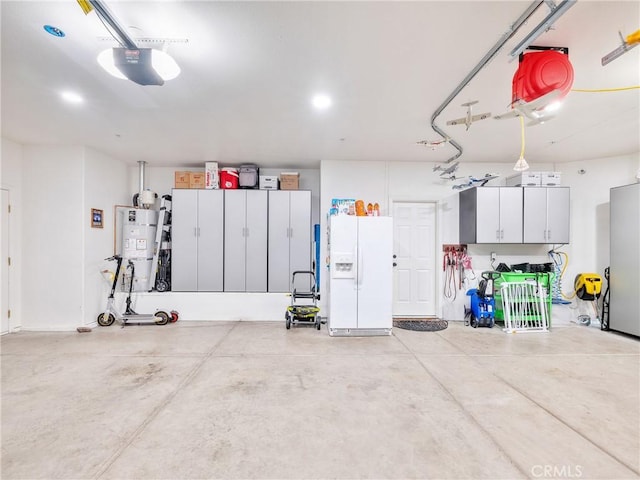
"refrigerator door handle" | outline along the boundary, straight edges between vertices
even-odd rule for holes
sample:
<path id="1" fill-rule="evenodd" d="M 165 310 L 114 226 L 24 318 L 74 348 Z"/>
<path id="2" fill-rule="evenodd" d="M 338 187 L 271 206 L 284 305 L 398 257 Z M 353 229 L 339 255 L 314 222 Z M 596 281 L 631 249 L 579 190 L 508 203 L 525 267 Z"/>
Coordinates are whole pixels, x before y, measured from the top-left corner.
<path id="1" fill-rule="evenodd" d="M 363 280 L 363 262 L 362 249 L 358 248 L 357 251 L 357 261 L 356 270 L 357 268 L 356 276 L 357 274 L 356 280 L 356 284 L 358 291 L 361 288 Z"/>

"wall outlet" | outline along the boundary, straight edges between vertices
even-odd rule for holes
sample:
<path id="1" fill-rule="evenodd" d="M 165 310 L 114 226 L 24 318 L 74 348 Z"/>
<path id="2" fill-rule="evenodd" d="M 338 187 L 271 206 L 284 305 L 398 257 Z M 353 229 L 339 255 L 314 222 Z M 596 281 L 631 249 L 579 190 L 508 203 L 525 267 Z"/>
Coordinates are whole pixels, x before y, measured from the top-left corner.
<path id="1" fill-rule="evenodd" d="M 496 253 L 495 252 L 491 252 L 490 255 L 491 259 L 491 263 L 495 262 L 497 257 Z"/>

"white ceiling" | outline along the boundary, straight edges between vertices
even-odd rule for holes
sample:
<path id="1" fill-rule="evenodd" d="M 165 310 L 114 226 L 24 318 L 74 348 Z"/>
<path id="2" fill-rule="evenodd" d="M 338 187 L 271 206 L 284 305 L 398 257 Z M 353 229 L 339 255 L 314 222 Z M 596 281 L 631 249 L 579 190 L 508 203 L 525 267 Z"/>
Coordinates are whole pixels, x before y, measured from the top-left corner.
<path id="1" fill-rule="evenodd" d="M 85 16 L 76 1 L 1 1 L 2 136 L 24 144 L 86 145 L 131 163 L 142 159 L 155 166 L 198 166 L 207 159 L 227 164 L 254 162 L 264 167 L 317 168 L 321 159 L 443 162 L 457 153 L 450 144 L 436 150 L 415 144 L 420 140 L 442 140 L 430 127 L 431 115 L 531 3 L 518 1 L 376 2 L 318 2 L 105 1 L 116 18 L 132 37 L 187 38 L 187 43 L 170 43 L 168 51 L 182 68 L 181 76 L 161 86 L 142 86 L 109 76 L 95 60 L 100 51 L 116 45 L 94 12 Z M 529 162 L 564 162 L 640 152 L 640 89 L 610 93 L 570 93 L 558 117 L 542 125 L 526 127 L 526 157 Z M 640 1 L 578 1 L 535 45 L 568 47 L 575 74 L 574 89 L 598 89 L 640 85 L 640 47 L 607 65 L 601 66 L 600 58 L 620 45 L 619 30 L 626 35 L 640 29 Z M 450 104 L 435 122 L 465 149 L 460 162 L 515 162 L 520 152 L 520 121 L 487 119 L 472 125 L 468 132 L 463 126 L 445 126 L 447 120 L 464 115 L 463 102 L 478 100 L 476 113 L 488 111 L 495 115 L 509 110 L 511 82 L 518 61 L 509 63 L 509 50 L 550 12 L 544 3 L 536 14 Z M 313 92 L 327 92 L 335 102 L 330 110 L 318 113 L 309 104 Z M 82 105 L 65 104 L 58 95 L 62 90 L 74 90 L 86 99 Z M 46 23 L 64 30 L 65 38 L 54 38 L 42 29 Z"/>

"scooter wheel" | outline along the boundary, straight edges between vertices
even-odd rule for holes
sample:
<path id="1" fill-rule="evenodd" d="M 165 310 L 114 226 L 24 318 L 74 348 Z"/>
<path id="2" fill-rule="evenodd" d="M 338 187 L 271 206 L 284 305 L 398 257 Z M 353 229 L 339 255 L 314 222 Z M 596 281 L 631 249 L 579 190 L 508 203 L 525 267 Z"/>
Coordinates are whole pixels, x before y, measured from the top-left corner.
<path id="1" fill-rule="evenodd" d="M 478 321 L 474 314 L 472 313 L 471 312 L 470 319 L 470 324 L 473 328 L 477 328 L 478 326 Z"/>
<path id="2" fill-rule="evenodd" d="M 173 310 L 170 312 L 171 318 L 171 323 L 173 323 L 177 322 L 179 318 L 179 314 L 177 311 Z"/>
<path id="3" fill-rule="evenodd" d="M 290 329 L 291 327 L 291 319 L 289 315 L 288 316 L 287 314 L 285 323 L 286 329 Z"/>
<path id="4" fill-rule="evenodd" d="M 169 283 L 165 280 L 158 280 L 156 283 L 156 291 L 161 292 L 165 292 L 169 290 Z"/>
<path id="5" fill-rule="evenodd" d="M 108 314 L 108 315 L 105 319 L 105 315 L 106 314 L 102 313 L 98 315 L 97 320 L 98 325 L 103 326 L 109 326 L 113 324 L 115 320 L 115 318 L 113 314 Z"/>
<path id="6" fill-rule="evenodd" d="M 156 320 L 155 324 L 160 325 L 165 325 L 169 322 L 170 318 L 170 317 L 166 312 L 162 311 L 158 311 L 153 315 L 156 317 L 160 318 L 160 320 Z"/>

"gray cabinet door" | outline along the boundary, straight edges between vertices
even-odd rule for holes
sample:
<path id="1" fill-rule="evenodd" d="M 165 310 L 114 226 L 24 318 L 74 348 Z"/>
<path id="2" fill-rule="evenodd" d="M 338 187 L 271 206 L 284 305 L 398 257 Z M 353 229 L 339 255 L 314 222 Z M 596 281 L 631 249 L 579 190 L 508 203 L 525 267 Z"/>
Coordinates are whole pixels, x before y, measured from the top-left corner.
<path id="1" fill-rule="evenodd" d="M 609 326 L 612 330 L 640 336 L 640 284 L 638 280 L 638 271 L 640 271 L 640 251 L 638 247 L 640 243 L 640 183 L 610 189 L 610 312 Z"/>
<path id="2" fill-rule="evenodd" d="M 198 260 L 198 291 L 207 291 L 216 292 L 223 291 L 223 283 L 224 221 L 224 199 L 222 190 L 198 190 L 198 250 L 197 254 Z"/>
<path id="3" fill-rule="evenodd" d="M 268 292 L 289 292 L 291 279 L 290 276 L 290 267 L 289 263 L 290 251 L 289 239 L 290 235 L 290 191 L 269 191 L 268 238 Z"/>
<path id="4" fill-rule="evenodd" d="M 476 193 L 476 216 L 475 220 L 476 224 L 476 239 L 475 243 L 500 243 L 500 187 L 483 187 L 475 189 Z"/>
<path id="5" fill-rule="evenodd" d="M 171 285 L 173 291 L 197 291 L 198 287 L 197 222 L 198 213 L 197 190 L 183 190 L 173 189 L 172 194 L 172 224 L 171 228 L 172 246 Z"/>
<path id="6" fill-rule="evenodd" d="M 523 243 L 523 198 L 522 187 L 477 187 L 460 193 L 460 242 L 465 243 Z"/>
<path id="7" fill-rule="evenodd" d="M 532 187 L 530 188 L 524 188 L 524 212 L 523 239 L 524 243 L 546 243 L 547 239 L 547 189 L 542 187 Z"/>
<path id="8" fill-rule="evenodd" d="M 500 236 L 499 243 L 523 243 L 523 189 L 519 187 L 499 187 L 500 193 L 500 206 L 499 210 L 500 224 Z"/>
<path id="9" fill-rule="evenodd" d="M 246 259 L 245 255 L 246 247 L 246 190 L 224 190 L 224 291 L 231 292 L 245 292 L 245 279 Z"/>
<path id="10" fill-rule="evenodd" d="M 290 248 L 290 276 L 293 271 L 300 270 L 312 270 L 311 259 L 312 240 L 311 231 L 311 191 L 290 191 L 290 236 L 289 240 Z"/>
<path id="11" fill-rule="evenodd" d="M 570 189 L 567 187 L 547 187 L 547 243 L 559 243 L 566 244 L 570 242 Z"/>
<path id="12" fill-rule="evenodd" d="M 570 206 L 569 201 L 570 189 L 566 187 L 533 187 L 524 189 L 524 243 L 569 243 L 570 216 L 569 211 Z"/>
<path id="13" fill-rule="evenodd" d="M 267 292 L 267 246 L 268 238 L 267 234 L 268 218 L 268 198 L 266 190 L 245 190 L 246 198 L 246 206 L 245 243 L 246 247 L 245 258 L 245 291 L 254 292 Z"/>
<path id="14" fill-rule="evenodd" d="M 269 200 L 268 287 L 269 292 L 287 292 L 291 290 L 292 273 L 297 270 L 311 271 L 311 191 L 269 191 Z M 304 284 L 304 290 L 311 286 Z M 308 280 L 308 276 L 304 280 Z"/>

